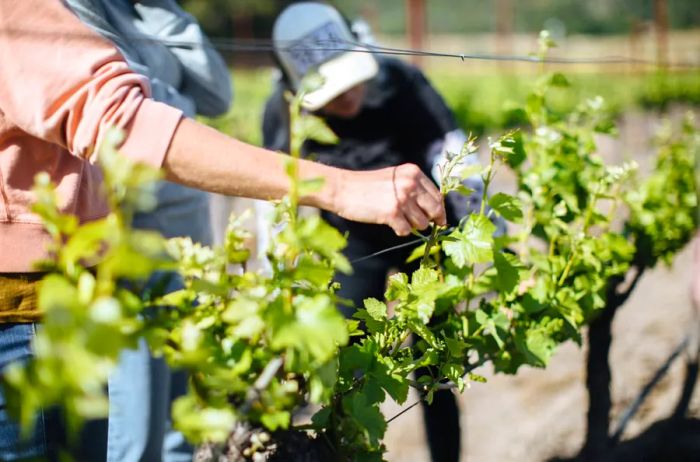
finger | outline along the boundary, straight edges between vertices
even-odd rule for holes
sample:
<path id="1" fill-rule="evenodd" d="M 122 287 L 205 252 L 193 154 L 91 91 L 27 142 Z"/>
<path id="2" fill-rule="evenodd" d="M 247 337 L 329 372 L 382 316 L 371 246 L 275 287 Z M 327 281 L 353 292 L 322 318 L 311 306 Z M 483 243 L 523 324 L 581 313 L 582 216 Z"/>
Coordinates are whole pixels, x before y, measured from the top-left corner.
<path id="1" fill-rule="evenodd" d="M 418 166 L 411 164 L 404 164 L 396 168 L 399 170 L 401 178 L 396 180 L 394 184 L 397 198 L 402 203 L 415 200 L 422 210 L 421 214 L 426 216 L 439 225 L 446 225 L 446 218 L 442 195 L 436 187 L 434 183 L 425 176 Z"/>
<path id="2" fill-rule="evenodd" d="M 437 186 L 428 178 L 424 175 L 422 175 L 419 180 L 421 185 L 430 195 L 432 197 L 438 202 L 442 202 L 443 198 Z"/>
<path id="3" fill-rule="evenodd" d="M 408 200 L 402 207 L 402 211 L 406 220 L 410 223 L 411 227 L 417 229 L 422 230 L 428 227 L 430 223 L 430 218 L 418 204 L 412 200 Z"/>
<path id="4" fill-rule="evenodd" d="M 397 213 L 389 222 L 388 224 L 394 231 L 398 236 L 406 236 L 410 234 L 411 230 L 411 226 L 404 216 L 400 213 Z"/>
<path id="5" fill-rule="evenodd" d="M 422 190 L 417 193 L 415 197 L 415 201 L 422 211 L 428 218 L 430 220 L 441 226 L 446 225 L 446 214 L 442 195 L 438 195 L 437 199 L 427 191 Z"/>

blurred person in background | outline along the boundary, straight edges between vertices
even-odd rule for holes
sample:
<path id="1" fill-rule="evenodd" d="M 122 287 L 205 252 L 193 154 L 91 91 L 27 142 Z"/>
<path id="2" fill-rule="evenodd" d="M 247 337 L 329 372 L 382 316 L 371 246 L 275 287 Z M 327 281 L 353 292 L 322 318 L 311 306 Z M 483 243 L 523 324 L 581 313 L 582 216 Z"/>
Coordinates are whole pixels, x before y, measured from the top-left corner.
<path id="1" fill-rule="evenodd" d="M 324 79 L 323 87 L 303 98 L 303 109 L 321 117 L 339 138 L 339 143 L 331 145 L 307 140 L 303 147 L 303 155 L 325 164 L 352 170 L 370 170 L 395 166 L 408 162 L 417 165 L 425 175 L 439 180 L 438 166 L 444 160 L 446 151 L 459 152 L 467 138 L 444 101 L 418 69 L 396 59 L 378 58 L 360 45 L 340 13 L 330 6 L 314 2 L 304 2 L 291 5 L 277 17 L 273 30 L 275 57 L 282 75 L 264 110 L 263 139 L 265 148 L 287 152 L 289 148 L 289 107 L 284 93 L 297 91 L 301 79 L 309 72 L 318 72 Z M 353 302 L 355 307 L 361 307 L 365 298 L 383 299 L 387 274 L 393 269 L 410 273 L 416 266 L 404 263 L 412 249 L 408 248 L 353 263 L 353 275 L 336 275 L 341 285 L 338 295 Z M 458 461 L 460 452 L 460 423 L 456 398 L 450 390 L 435 393 L 432 405 L 423 404 L 423 413 L 432 460 L 436 462 Z M 353 222 L 332 213 L 322 212 L 322 217 L 348 237 L 348 245 L 344 252 L 351 261 L 406 242 L 414 238 L 400 237 L 375 225 Z M 479 177 L 467 179 L 467 186 L 475 190 L 473 196 L 449 195 L 446 202 L 448 220 L 453 226 L 472 211 L 479 211 L 483 183 Z M 339 306 L 346 316 L 352 316 L 352 309 Z M 263 217 L 260 227 L 262 232 L 269 227 Z M 265 213 L 260 206 L 258 216 Z M 414 211 L 406 210 L 409 217 Z"/>
<path id="2" fill-rule="evenodd" d="M 121 53 L 131 69 L 147 77 L 150 83 L 153 99 L 179 109 L 188 118 L 196 115 L 215 116 L 225 113 L 231 104 L 232 94 L 229 72 L 225 62 L 204 35 L 195 19 L 180 8 L 174 0 L 67 0 L 68 5 L 84 24 L 112 42 Z M 187 378 L 184 372 L 171 372 L 163 358 L 151 356 L 145 340 L 141 340 L 137 350 L 123 350 L 117 370 L 110 379 L 108 388 L 110 405 L 108 423 L 107 462 L 171 461 L 191 461 L 193 449 L 180 434 L 171 428 L 170 410 L 173 399 L 186 394 Z M 212 245 L 212 232 L 210 224 L 209 193 L 167 181 L 161 181 L 156 192 L 157 206 L 152 212 L 135 214 L 133 227 L 155 230 L 167 237 L 186 237 L 205 245 Z M 154 286 L 167 277 L 166 293 L 183 288 L 183 282 L 174 274 L 158 274 L 150 284 Z"/>
<path id="3" fill-rule="evenodd" d="M 0 3 L 0 120 L 0 312 L 0 374 L 12 363 L 28 361 L 33 357 L 32 341 L 42 319 L 36 293 L 43 274 L 33 264 L 50 257 L 46 249 L 53 240 L 31 207 L 35 200 L 32 181 L 39 172 L 46 172 L 55 187 L 60 212 L 73 214 L 82 223 L 105 217 L 110 210 L 100 191 L 103 175 L 96 164 L 98 147 L 110 129 L 122 130 L 125 138 L 117 148 L 124 157 L 162 169 L 168 181 L 212 192 L 269 200 L 282 198 L 290 188 L 284 165 L 284 156 L 228 137 L 185 116 L 181 109 L 153 100 L 150 77 L 132 70 L 114 44 L 89 28 L 60 0 L 26 0 Z M 439 191 L 412 166 L 366 172 L 351 172 L 303 160 L 298 163 L 300 178 L 325 178 L 323 189 L 300 198 L 302 204 L 331 210 L 349 219 L 386 224 L 399 233 L 428 221 L 445 224 L 445 215 Z M 29 435 L 21 435 L 18 424 L 8 414 L 4 393 L 0 387 L 0 460 L 64 460 L 66 444 L 63 421 L 47 409 L 38 414 Z M 99 461 L 105 459 L 95 450 L 75 456 L 79 460 Z M 171 55 L 166 57 L 175 72 L 185 72 Z M 92 439 L 81 438 L 80 442 L 97 448 L 99 436 Z M 415 212 L 407 222 L 403 209 Z"/>

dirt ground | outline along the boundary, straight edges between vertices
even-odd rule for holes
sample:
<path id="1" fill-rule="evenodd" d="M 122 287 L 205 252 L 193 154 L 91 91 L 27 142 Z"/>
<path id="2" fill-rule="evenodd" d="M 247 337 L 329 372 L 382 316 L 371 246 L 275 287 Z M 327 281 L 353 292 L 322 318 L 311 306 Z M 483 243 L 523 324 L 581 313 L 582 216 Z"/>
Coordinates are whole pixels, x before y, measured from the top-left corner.
<path id="1" fill-rule="evenodd" d="M 527 462 L 544 461 L 554 457 L 569 457 L 577 454 L 584 440 L 588 400 L 585 387 L 585 347 L 569 343 L 562 346 L 546 370 L 523 368 L 516 376 L 494 375 L 488 366 L 476 372 L 488 377 L 488 384 L 475 383 L 460 396 L 463 444 L 462 461 L 495 462 Z M 611 425 L 615 429 L 620 416 L 655 372 L 688 333 L 698 331 L 688 292 L 692 252 L 689 245 L 677 258 L 672 268 L 660 267 L 646 273 L 630 299 L 619 311 L 614 322 L 611 354 L 613 407 Z M 651 424 L 670 415 L 678 399 L 684 378 L 686 358 L 685 353 L 678 358 L 626 428 L 622 440 L 636 437 Z M 621 132 L 618 139 L 604 139 L 599 142 L 600 150 L 608 160 L 618 162 L 628 158 L 638 159 L 644 168 L 649 152 L 647 141 L 659 119 L 652 114 L 628 114 L 621 122 Z M 386 439 L 389 462 L 430 462 L 423 430 L 420 405 L 390 423 Z M 700 389 L 691 400 L 689 416 L 700 417 Z M 394 416 L 402 408 L 393 403 L 385 403 L 383 410 L 387 416 Z M 508 189 L 507 177 L 499 187 Z M 417 399 L 413 395 L 406 403 L 411 404 Z"/>

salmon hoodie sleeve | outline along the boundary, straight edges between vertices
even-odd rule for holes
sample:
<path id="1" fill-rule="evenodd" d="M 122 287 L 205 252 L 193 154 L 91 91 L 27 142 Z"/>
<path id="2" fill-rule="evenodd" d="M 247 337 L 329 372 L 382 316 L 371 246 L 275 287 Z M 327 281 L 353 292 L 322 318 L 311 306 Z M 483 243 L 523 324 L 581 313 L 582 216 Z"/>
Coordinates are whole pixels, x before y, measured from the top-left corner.
<path id="1" fill-rule="evenodd" d="M 84 25 L 58 0 L 23 0 L 19 1 L 0 1 L 0 111 L 23 131 L 40 139 L 62 146 L 72 154 L 92 161 L 95 150 L 110 127 L 124 129 L 127 136 L 119 151 L 132 159 L 160 167 L 182 114 L 179 110 L 150 99 L 150 89 L 147 79 L 131 70 L 114 46 Z"/>

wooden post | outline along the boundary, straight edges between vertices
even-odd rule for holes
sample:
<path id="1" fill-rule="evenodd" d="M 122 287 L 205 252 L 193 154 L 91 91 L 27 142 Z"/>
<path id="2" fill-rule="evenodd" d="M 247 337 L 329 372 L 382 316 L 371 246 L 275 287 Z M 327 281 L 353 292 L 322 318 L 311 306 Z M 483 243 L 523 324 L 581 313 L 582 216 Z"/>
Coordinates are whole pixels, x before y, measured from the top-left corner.
<path id="1" fill-rule="evenodd" d="M 496 0 L 496 9 L 495 13 L 496 17 L 497 51 L 500 54 L 512 54 L 512 49 L 513 27 L 514 17 L 513 4 L 512 0 Z"/>
<path id="2" fill-rule="evenodd" d="M 668 65 L 669 52 L 668 29 L 668 9 L 667 0 L 654 0 L 654 19 L 656 40 L 657 64 L 660 68 L 666 68 Z"/>
<path id="3" fill-rule="evenodd" d="M 409 39 L 409 45 L 412 50 L 423 50 L 425 42 L 425 33 L 427 21 L 426 10 L 426 4 L 425 0 L 405 0 L 406 20 L 406 29 Z M 411 56 L 411 62 L 418 67 L 422 66 L 424 60 L 422 56 Z"/>
<path id="4" fill-rule="evenodd" d="M 513 54 L 513 27 L 514 21 L 513 0 L 496 0 L 495 5 L 496 29 L 496 53 L 500 55 L 509 55 Z M 509 69 L 513 67 L 513 63 L 504 61 L 499 63 L 501 67 Z"/>
<path id="5" fill-rule="evenodd" d="M 630 30 L 629 43 L 629 56 L 631 60 L 629 67 L 630 72 L 634 73 L 639 71 L 645 67 L 640 63 L 649 59 L 645 51 L 645 44 L 652 27 L 650 22 L 636 19 L 632 22 Z"/>

